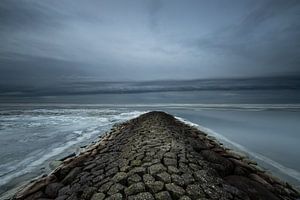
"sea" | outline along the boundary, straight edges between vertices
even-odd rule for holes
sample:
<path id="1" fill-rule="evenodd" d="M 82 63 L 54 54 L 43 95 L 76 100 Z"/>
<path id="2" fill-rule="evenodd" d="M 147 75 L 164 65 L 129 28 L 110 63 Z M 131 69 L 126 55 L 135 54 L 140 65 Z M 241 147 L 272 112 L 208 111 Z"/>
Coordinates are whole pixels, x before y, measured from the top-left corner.
<path id="1" fill-rule="evenodd" d="M 0 196 L 4 197 L 13 189 L 34 178 L 50 172 L 52 162 L 73 154 L 78 154 L 88 145 L 99 139 L 99 137 L 109 131 L 113 125 L 136 117 L 149 111 L 158 110 L 174 115 L 177 119 L 195 127 L 218 139 L 224 146 L 243 153 L 257 162 L 263 168 L 299 188 L 300 182 L 300 79 L 296 78 L 283 79 L 263 79 L 199 81 L 200 80 L 178 82 L 174 81 L 147 82 L 141 83 L 110 83 L 97 92 L 78 92 L 65 95 L 52 93 L 45 96 L 10 96 L 0 95 Z"/>

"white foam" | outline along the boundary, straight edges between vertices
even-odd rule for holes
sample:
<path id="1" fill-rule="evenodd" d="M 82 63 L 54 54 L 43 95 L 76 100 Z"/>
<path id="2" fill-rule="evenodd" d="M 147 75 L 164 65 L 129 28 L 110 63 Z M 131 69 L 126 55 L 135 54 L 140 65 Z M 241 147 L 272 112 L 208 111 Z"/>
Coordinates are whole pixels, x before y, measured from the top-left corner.
<path id="1" fill-rule="evenodd" d="M 270 165 L 281 172 L 281 173 L 286 175 L 299 181 L 300 181 L 300 172 L 294 169 L 284 166 L 281 164 L 261 154 L 254 152 L 251 151 L 245 147 L 233 141 L 214 131 L 213 130 L 198 124 L 189 121 L 180 117 L 175 118 L 187 124 L 197 128 L 201 131 L 207 134 L 215 137 L 233 146 L 244 153 L 249 155 L 258 160 L 268 164 L 269 165 Z"/>

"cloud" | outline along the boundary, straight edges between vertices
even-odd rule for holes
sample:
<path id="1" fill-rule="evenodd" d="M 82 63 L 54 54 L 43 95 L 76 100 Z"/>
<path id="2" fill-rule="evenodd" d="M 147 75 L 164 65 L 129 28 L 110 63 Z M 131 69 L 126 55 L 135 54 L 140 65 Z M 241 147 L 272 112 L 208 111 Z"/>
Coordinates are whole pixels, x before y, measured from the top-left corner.
<path id="1" fill-rule="evenodd" d="M 191 0 L 188 3 L 176 0 L 172 1 L 155 0 L 143 1 L 138 0 L 126 1 L 104 0 L 100 1 L 93 0 L 87 1 L 62 0 L 44 1 L 30 0 L 26 1 L 8 0 L 1 0 L 0 5 L 0 73 L 0 84 L 15 85 L 19 83 L 27 85 L 51 84 L 51 80 L 55 79 L 60 83 L 76 78 L 82 80 L 116 80 L 184 79 L 278 75 L 286 75 L 299 72 L 299 14 L 299 1 L 240 1 L 233 6 L 226 2 L 212 1 L 208 2 Z"/>
<path id="2" fill-rule="evenodd" d="M 149 25 L 151 30 L 155 32 L 158 31 L 159 31 L 159 13 L 163 6 L 163 2 L 160 0 L 150 0 L 149 3 Z"/>

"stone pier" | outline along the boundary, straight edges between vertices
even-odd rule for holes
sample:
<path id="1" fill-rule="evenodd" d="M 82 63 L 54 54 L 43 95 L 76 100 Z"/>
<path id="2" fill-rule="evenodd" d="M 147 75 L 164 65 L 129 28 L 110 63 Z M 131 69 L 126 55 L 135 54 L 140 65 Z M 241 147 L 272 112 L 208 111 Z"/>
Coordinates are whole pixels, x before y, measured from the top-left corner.
<path id="1" fill-rule="evenodd" d="M 124 199 L 133 200 L 169 200 L 173 199 L 188 200 L 200 199 L 205 200 L 210 199 L 223 200 L 227 199 L 234 200 L 289 200 L 299 198 L 299 194 L 293 187 L 264 171 L 253 161 L 241 154 L 225 148 L 214 139 L 202 132 L 177 120 L 172 116 L 163 112 L 149 112 L 127 122 L 114 126 L 110 132 L 101 137 L 99 141 L 89 147 L 86 151 L 75 157 L 67 159 L 51 173 L 32 182 L 16 194 L 12 199 L 25 200 L 104 200 L 120 200 Z"/>

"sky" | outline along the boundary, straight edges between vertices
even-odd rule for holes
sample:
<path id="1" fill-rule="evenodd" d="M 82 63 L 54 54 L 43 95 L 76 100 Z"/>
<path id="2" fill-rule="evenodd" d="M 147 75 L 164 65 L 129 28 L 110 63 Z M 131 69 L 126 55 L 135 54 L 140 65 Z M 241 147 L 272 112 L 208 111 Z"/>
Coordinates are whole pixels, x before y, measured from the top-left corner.
<path id="1" fill-rule="evenodd" d="M 225 1 L 211 0 L 207 1 L 193 0 L 85 0 L 0 0 L 0 89 L 16 86 L 36 87 L 75 82 L 104 81 L 124 81 L 198 79 L 243 77 L 300 75 L 300 1 L 296 0 L 231 0 Z"/>

